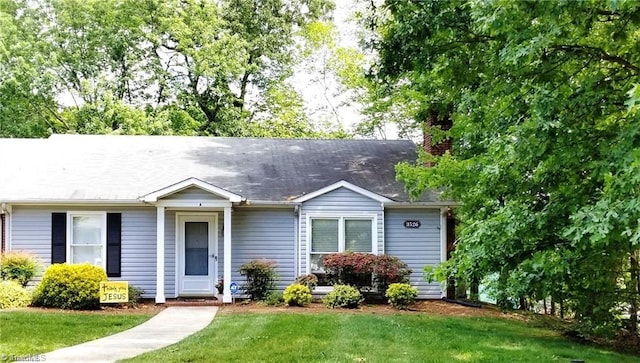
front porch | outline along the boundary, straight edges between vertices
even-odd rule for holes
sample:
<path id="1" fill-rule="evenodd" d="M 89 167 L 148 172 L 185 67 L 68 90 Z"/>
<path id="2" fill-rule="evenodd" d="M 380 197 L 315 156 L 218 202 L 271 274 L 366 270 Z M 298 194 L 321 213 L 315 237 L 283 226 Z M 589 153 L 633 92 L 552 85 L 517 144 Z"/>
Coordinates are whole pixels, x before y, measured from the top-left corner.
<path id="1" fill-rule="evenodd" d="M 218 294 L 215 285 L 219 279 L 224 280 L 223 303 L 232 303 L 232 296 L 230 288 L 232 272 L 232 211 L 233 203 L 241 203 L 242 197 L 196 179 L 189 179 L 143 197 L 144 201 L 156 207 L 156 289 L 155 302 L 159 304 L 167 303 L 167 298 L 213 298 Z M 222 260 L 222 272 L 220 277 L 219 264 Z M 167 295 L 167 285 L 171 291 Z"/>

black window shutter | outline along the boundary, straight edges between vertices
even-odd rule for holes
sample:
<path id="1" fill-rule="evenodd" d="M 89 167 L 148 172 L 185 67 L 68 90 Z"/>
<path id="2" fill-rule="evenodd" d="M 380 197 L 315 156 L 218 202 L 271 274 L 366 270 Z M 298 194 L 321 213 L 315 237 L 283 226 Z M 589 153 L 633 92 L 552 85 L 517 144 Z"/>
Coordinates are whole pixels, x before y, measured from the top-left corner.
<path id="1" fill-rule="evenodd" d="M 108 277 L 121 277 L 121 213 L 107 213 L 107 244 L 106 259 L 107 265 L 106 271 Z"/>
<path id="2" fill-rule="evenodd" d="M 52 213 L 51 219 L 52 223 L 51 232 L 51 264 L 62 263 L 66 262 L 66 240 L 67 222 L 66 224 L 67 214 L 65 213 Z"/>

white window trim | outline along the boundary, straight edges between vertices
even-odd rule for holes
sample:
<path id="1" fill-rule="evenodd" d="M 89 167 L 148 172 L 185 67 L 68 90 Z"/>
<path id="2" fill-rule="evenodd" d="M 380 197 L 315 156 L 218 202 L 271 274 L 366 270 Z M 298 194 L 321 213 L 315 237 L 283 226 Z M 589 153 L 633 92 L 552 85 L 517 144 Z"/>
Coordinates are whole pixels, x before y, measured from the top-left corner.
<path id="1" fill-rule="evenodd" d="M 106 242 L 107 230 L 107 223 L 106 219 L 107 213 L 104 211 L 67 211 L 67 226 L 66 237 L 67 235 L 66 248 L 67 262 L 75 264 L 74 262 L 71 262 L 72 258 L 71 250 L 73 239 L 73 216 L 101 216 L 102 227 L 101 236 L 101 243 L 102 249 L 101 258 L 102 264 L 98 267 L 101 267 L 106 270 L 106 252 L 107 246 Z"/>
<path id="2" fill-rule="evenodd" d="M 312 273 L 311 268 L 311 259 L 312 239 L 312 219 L 336 219 L 339 221 L 338 228 L 338 253 L 343 252 L 345 243 L 344 238 L 344 220 L 358 219 L 363 220 L 372 220 L 372 247 L 371 254 L 378 255 L 378 218 L 377 214 L 336 213 L 313 213 L 306 216 L 306 268 L 307 274 Z M 326 287 L 318 286 L 315 290 L 319 292 L 330 291 L 333 287 Z"/>

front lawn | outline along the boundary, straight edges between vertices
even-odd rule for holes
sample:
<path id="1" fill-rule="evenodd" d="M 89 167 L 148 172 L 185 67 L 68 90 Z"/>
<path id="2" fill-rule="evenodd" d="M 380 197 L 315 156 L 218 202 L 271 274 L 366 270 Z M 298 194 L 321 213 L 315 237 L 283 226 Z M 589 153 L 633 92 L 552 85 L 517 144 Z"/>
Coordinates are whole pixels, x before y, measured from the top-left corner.
<path id="1" fill-rule="evenodd" d="M 526 322 L 490 317 L 470 317 L 432 316 L 424 314 L 380 314 L 320 312 L 298 313 L 267 312 L 247 313 L 229 313 L 222 310 L 210 326 L 177 344 L 125 361 L 133 362 L 378 362 L 568 362 L 572 359 L 581 359 L 587 362 L 640 362 L 640 358 L 618 354 L 593 347 L 576 344 L 560 336 L 557 332 L 535 327 Z"/>
<path id="2" fill-rule="evenodd" d="M 154 312 L 142 313 L 121 313 L 81 312 L 35 309 L 23 309 L 25 310 L 0 311 L 0 356 L 8 357 L 29 355 L 43 353 L 67 346 L 73 345 L 113 334 L 135 326 L 147 320 L 152 316 Z"/>

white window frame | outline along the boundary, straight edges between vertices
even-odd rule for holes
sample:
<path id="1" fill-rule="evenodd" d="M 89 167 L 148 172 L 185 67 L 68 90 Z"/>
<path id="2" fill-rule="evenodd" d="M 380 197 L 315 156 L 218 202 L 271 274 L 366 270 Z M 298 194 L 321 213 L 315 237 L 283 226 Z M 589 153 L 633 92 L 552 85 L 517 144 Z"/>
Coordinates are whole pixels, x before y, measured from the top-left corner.
<path id="1" fill-rule="evenodd" d="M 107 213 L 104 211 L 69 211 L 67 214 L 67 239 L 66 248 L 67 262 L 71 264 L 76 264 L 73 261 L 72 247 L 77 246 L 90 246 L 85 244 L 81 244 L 77 245 L 73 244 L 73 217 L 92 216 L 100 216 L 102 224 L 101 237 L 101 258 L 102 264 L 95 266 L 101 267 L 106 270 L 106 249 L 107 223 L 106 219 Z"/>
<path id="2" fill-rule="evenodd" d="M 371 254 L 378 255 L 378 216 L 375 214 L 360 214 L 338 213 L 314 213 L 312 214 L 307 214 L 306 223 L 306 240 L 307 244 L 306 253 L 306 268 L 307 274 L 313 273 L 311 269 L 312 241 L 312 221 L 315 219 L 331 219 L 338 220 L 338 251 L 330 253 L 338 253 L 345 252 L 345 220 L 371 220 L 372 236 Z M 332 287 L 322 286 L 318 286 L 315 290 L 320 292 L 332 290 Z"/>

